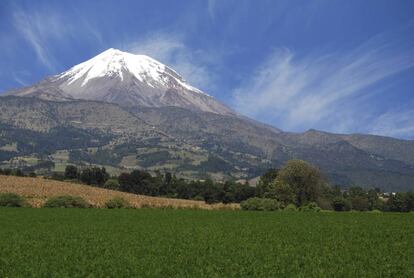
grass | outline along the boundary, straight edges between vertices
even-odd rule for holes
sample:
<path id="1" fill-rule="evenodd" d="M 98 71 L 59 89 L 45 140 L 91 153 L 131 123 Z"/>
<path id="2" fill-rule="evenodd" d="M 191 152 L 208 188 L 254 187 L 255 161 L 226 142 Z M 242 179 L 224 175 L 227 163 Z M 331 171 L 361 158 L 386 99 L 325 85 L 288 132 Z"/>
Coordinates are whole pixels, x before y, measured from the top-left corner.
<path id="1" fill-rule="evenodd" d="M 34 178 L 25 177 L 5 176 L 0 175 L 0 193 L 13 193 L 18 194 L 26 198 L 28 204 L 34 207 L 41 207 L 48 198 L 63 195 L 79 196 L 95 207 L 105 207 L 105 203 L 111 199 L 117 197 L 121 197 L 130 203 L 132 207 L 138 208 L 141 207 L 163 207 L 186 208 L 215 209 L 238 209 L 240 205 L 234 204 L 225 205 L 223 204 L 217 204 L 211 205 L 207 204 L 203 201 L 198 201 L 166 198 L 145 196 L 116 191 L 74 183 L 43 179 L 42 177 Z"/>
<path id="2" fill-rule="evenodd" d="M 50 209 L 2 208 L 0 212 L 0 277 L 217 277 L 414 277 L 414 271 L 414 218 L 414 214 L 322 213 L 265 213 L 233 211 L 177 210 L 145 209 L 136 210 L 76 209 Z"/>

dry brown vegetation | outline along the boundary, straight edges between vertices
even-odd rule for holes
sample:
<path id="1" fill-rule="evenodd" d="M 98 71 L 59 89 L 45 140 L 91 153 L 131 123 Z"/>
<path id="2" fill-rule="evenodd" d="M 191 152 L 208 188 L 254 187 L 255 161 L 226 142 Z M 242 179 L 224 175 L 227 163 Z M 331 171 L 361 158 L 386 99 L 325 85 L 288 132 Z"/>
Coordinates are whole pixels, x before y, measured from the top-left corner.
<path id="1" fill-rule="evenodd" d="M 239 204 L 228 204 L 230 205 L 219 204 L 209 205 L 202 201 L 198 201 L 166 198 L 145 196 L 93 187 L 85 185 L 67 182 L 63 182 L 52 180 L 48 180 L 41 177 L 33 178 L 26 177 L 4 176 L 0 175 L 0 193 L 16 193 L 26 198 L 28 203 L 34 207 L 41 207 L 48 198 L 61 195 L 69 195 L 81 197 L 96 207 L 103 207 L 107 201 L 115 197 L 121 197 L 130 202 L 131 205 L 136 208 L 145 207 L 161 207 L 184 208 L 211 209 L 239 209 Z"/>

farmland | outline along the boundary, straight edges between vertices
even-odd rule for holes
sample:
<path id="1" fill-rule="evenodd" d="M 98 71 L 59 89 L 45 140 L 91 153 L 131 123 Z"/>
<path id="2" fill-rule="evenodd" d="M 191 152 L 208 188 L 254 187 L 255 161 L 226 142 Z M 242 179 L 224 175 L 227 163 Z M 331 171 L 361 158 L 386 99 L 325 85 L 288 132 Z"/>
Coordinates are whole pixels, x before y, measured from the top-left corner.
<path id="1" fill-rule="evenodd" d="M 94 187 L 81 184 L 44 179 L 40 177 L 36 178 L 8 176 L 0 176 L 0 193 L 15 193 L 24 197 L 30 206 L 35 207 L 41 207 L 48 198 L 61 195 L 67 195 L 78 196 L 83 198 L 95 207 L 103 207 L 107 201 L 115 197 L 121 197 L 128 201 L 134 208 L 145 207 L 162 207 L 185 208 L 216 209 L 239 209 L 239 204 L 215 204 L 211 205 L 207 204 L 203 201 L 186 200 L 178 199 L 155 197 L 133 194 Z"/>
<path id="2" fill-rule="evenodd" d="M 268 277 L 272 276 L 319 277 L 414 277 L 414 268 L 412 261 L 414 254 L 414 214 L 384 213 L 332 213 L 265 212 L 147 209 L 112 210 L 104 209 L 44 209 L 22 208 L 0 208 L 0 277 L 63 277 L 67 276 L 78 277 L 219 277 Z"/>

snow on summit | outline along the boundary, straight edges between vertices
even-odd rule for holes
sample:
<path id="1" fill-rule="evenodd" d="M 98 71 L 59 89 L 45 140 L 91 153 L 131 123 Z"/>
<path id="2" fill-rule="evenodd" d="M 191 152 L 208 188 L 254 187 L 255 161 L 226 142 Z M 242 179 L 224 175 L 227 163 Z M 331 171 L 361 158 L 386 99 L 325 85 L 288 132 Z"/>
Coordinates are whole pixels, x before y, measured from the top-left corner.
<path id="1" fill-rule="evenodd" d="M 121 51 L 117 49 L 110 48 L 91 59 L 75 66 L 58 76 L 58 78 L 68 78 L 68 86 L 76 81 L 82 80 L 81 86 L 85 86 L 92 79 L 103 77 L 118 77 L 122 82 L 124 79 L 124 74 L 129 73 L 141 82 L 144 82 L 152 87 L 157 87 L 162 86 L 167 87 L 171 78 L 172 78 L 179 84 L 187 89 L 200 93 L 204 93 L 198 89 L 187 84 L 185 80 L 172 69 L 146 55 L 137 55 Z"/>
<path id="2" fill-rule="evenodd" d="M 74 66 L 67 71 L 43 80 L 34 85 L 11 92 L 12 95 L 21 96 L 31 96 L 53 101 L 70 101 L 74 99 L 101 101 L 118 104 L 122 106 L 167 107 L 172 106 L 226 115 L 235 113 L 229 108 L 215 99 L 187 83 L 177 72 L 163 64 L 145 55 L 136 55 L 111 48 L 84 62 Z"/>

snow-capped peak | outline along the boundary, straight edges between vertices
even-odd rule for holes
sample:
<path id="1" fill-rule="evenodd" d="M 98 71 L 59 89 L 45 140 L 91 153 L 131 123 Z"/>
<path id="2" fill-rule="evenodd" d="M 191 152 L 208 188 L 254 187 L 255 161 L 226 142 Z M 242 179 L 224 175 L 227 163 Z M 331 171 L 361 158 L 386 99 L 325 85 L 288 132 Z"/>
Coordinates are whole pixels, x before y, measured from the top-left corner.
<path id="1" fill-rule="evenodd" d="M 138 80 L 152 87 L 161 87 L 168 88 L 171 84 L 171 79 L 186 89 L 199 93 L 204 93 L 196 88 L 191 86 L 178 74 L 170 68 L 146 55 L 136 55 L 116 49 L 110 48 L 87 61 L 77 65 L 65 72 L 59 75 L 57 79 L 67 78 L 68 85 L 81 80 L 80 86 L 82 87 L 92 80 L 101 77 L 117 77 L 122 81 L 124 81 L 124 74 L 130 74 Z"/>

